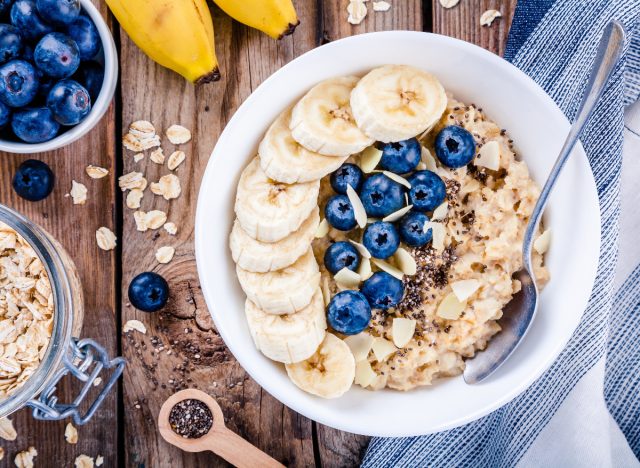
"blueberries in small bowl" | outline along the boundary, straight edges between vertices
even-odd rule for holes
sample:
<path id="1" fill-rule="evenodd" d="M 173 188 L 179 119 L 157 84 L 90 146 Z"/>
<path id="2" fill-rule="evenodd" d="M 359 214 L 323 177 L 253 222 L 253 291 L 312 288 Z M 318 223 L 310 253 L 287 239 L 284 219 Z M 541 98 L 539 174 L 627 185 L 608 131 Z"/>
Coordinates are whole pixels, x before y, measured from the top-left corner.
<path id="1" fill-rule="evenodd" d="M 403 186 L 392 180 L 385 175 L 380 173 L 376 173 L 365 180 L 360 193 L 360 197 L 368 216 L 373 217 L 384 217 L 404 207 L 404 190 Z"/>
<path id="2" fill-rule="evenodd" d="M 425 170 L 415 172 L 408 180 L 412 186 L 409 192 L 409 203 L 413 205 L 414 210 L 425 212 L 434 210 L 437 207 L 445 200 L 446 194 L 446 186 L 440 177 L 432 171 Z"/>
<path id="3" fill-rule="evenodd" d="M 30 103 L 35 97 L 38 90 L 39 83 L 36 71 L 30 63 L 25 61 L 16 59 L 8 62 L 0 66 L 0 101 L 11 107 L 21 107 Z"/>
<path id="4" fill-rule="evenodd" d="M 45 74 L 54 78 L 65 78 L 74 74 L 80 65 L 80 54 L 78 46 L 75 41 L 65 34 L 54 32 L 46 35 L 39 41 L 34 51 L 34 58 L 36 66 Z"/>
<path id="5" fill-rule="evenodd" d="M 153 272 L 145 272 L 136 276 L 131 282 L 128 288 L 128 294 L 129 300 L 135 308 L 145 312 L 154 312 L 160 309 L 166 305 L 169 295 L 169 288 L 168 284 L 164 278 L 158 274 Z"/>
<path id="6" fill-rule="evenodd" d="M 325 268 L 333 274 L 335 274 L 344 268 L 347 268 L 353 271 L 357 270 L 360 264 L 360 256 L 356 248 L 349 242 L 342 241 L 333 243 L 325 252 L 324 257 Z"/>
<path id="7" fill-rule="evenodd" d="M 49 108 L 45 107 L 41 108 L 27 108 L 16 110 L 13 116 L 11 124 L 13 131 L 18 138 L 28 143 L 38 143 L 50 140 L 56 136 L 60 128 L 59 123 L 54 120 L 53 114 Z"/>
<path id="8" fill-rule="evenodd" d="M 91 109 L 91 100 L 88 91 L 82 86 L 74 80 L 67 79 L 57 82 L 51 89 L 47 98 L 47 105 L 52 112 L 55 120 L 59 123 L 66 126 L 76 125 L 88 114 Z"/>
<path id="9" fill-rule="evenodd" d="M 45 199 L 53 190 L 55 178 L 53 173 L 47 164 L 38 160 L 29 159 L 23 162 L 18 168 L 12 180 L 12 185 L 17 194 L 21 197 L 29 201 L 39 201 Z"/>
<path id="10" fill-rule="evenodd" d="M 432 229 L 425 230 L 424 228 L 429 219 L 426 214 L 421 212 L 411 211 L 400 219 L 399 224 L 400 237 L 404 243 L 412 247 L 420 247 L 426 245 L 432 238 Z"/>
<path id="11" fill-rule="evenodd" d="M 372 256 L 379 259 L 386 259 L 395 253 L 399 246 L 400 242 L 400 236 L 395 226 L 391 223 L 387 222 L 378 221 L 367 225 L 363 235 L 363 243 Z"/>
<path id="12" fill-rule="evenodd" d="M 79 49 L 81 60 L 90 60 L 97 54 L 100 48 L 100 39 L 98 31 L 95 25 L 87 15 L 81 15 L 67 27 L 67 33 L 76 43 Z"/>
<path id="13" fill-rule="evenodd" d="M 402 281 L 385 272 L 376 272 L 362 284 L 361 291 L 364 295 L 373 309 L 377 309 L 386 310 L 399 304 L 403 298 L 404 292 L 404 288 Z"/>
<path id="14" fill-rule="evenodd" d="M 350 185 L 355 191 L 359 191 L 364 177 L 361 169 L 357 165 L 349 163 L 344 163 L 341 167 L 331 174 L 330 179 L 331 186 L 336 193 L 343 194 L 347 194 L 347 186 Z"/>
<path id="15" fill-rule="evenodd" d="M 23 42 L 22 37 L 19 31 L 15 26 L 8 24 L 0 24 L 0 63 L 4 63 L 12 59 L 19 57 L 23 47 Z"/>
<path id="16" fill-rule="evenodd" d="M 416 138 L 412 138 L 407 140 L 385 144 L 382 148 L 383 153 L 381 158 L 380 165 L 383 169 L 399 174 L 405 174 L 415 169 L 421 159 L 421 148 L 420 144 Z"/>
<path id="17" fill-rule="evenodd" d="M 325 217 L 331 226 L 342 231 L 348 231 L 356 227 L 355 213 L 350 201 L 346 195 L 336 195 L 329 199 L 325 207 Z"/>
<path id="18" fill-rule="evenodd" d="M 39 15 L 48 22 L 58 26 L 66 25 L 72 23 L 79 17 L 81 9 L 80 0 L 36 0 L 36 7 Z"/>
<path id="19" fill-rule="evenodd" d="M 335 295 L 331 300 L 328 307 L 327 316 L 329 324 L 334 330 L 345 335 L 354 335 L 363 331 L 368 325 L 371 319 L 371 308 L 367 299 L 362 293 L 350 290 L 345 290 Z"/>
<path id="20" fill-rule="evenodd" d="M 468 164 L 473 160 L 476 150 L 476 144 L 472 134 L 465 129 L 459 126 L 452 125 L 444 128 L 437 135 L 434 143 L 436 156 L 446 166 L 450 168 L 459 168 Z"/>
<path id="21" fill-rule="evenodd" d="M 41 37 L 53 31 L 53 27 L 45 22 L 37 13 L 36 3 L 32 0 L 17 0 L 13 5 L 10 13 L 11 23 L 20 30 L 22 35 L 25 39 L 35 41 Z"/>

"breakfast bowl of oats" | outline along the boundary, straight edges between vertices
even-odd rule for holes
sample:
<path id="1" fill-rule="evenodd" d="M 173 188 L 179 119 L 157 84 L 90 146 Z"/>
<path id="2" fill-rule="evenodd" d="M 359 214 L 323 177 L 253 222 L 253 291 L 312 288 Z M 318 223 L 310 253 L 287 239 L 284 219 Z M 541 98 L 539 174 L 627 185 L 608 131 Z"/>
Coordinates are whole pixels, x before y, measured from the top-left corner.
<path id="1" fill-rule="evenodd" d="M 72 417 L 77 424 L 84 424 L 92 415 L 123 370 L 124 362 L 121 358 L 110 359 L 103 348 L 92 340 L 79 338 L 82 328 L 84 309 L 81 283 L 72 260 L 62 246 L 47 232 L 11 209 L 0 204 L 0 417 L 5 417 L 26 406 L 30 407 L 36 419 L 54 420 Z M 56 386 L 70 373 L 81 381 L 82 389 L 74 402 L 58 402 Z M 81 412 L 79 406 L 90 387 L 104 378 L 105 383 L 96 390 L 88 410 Z"/>
<path id="2" fill-rule="evenodd" d="M 485 349 L 500 330 L 502 311 L 521 287 L 514 275 L 522 266 L 522 238 L 545 178 L 568 131 L 568 122 L 546 94 L 534 82 L 500 58 L 467 43 L 432 34 L 387 31 L 354 37 L 323 46 L 292 61 L 258 87 L 227 125 L 212 154 L 199 196 L 196 224 L 196 257 L 204 295 L 218 330 L 236 358 L 257 382 L 288 406 L 321 423 L 359 434 L 390 436 L 419 435 L 455 427 L 478 418 L 509 401 L 529 386 L 556 358 L 579 323 L 593 284 L 599 249 L 599 213 L 594 181 L 581 147 L 562 176 L 537 235 L 532 262 L 542 291 L 539 315 L 521 346 L 497 373 L 481 385 L 466 385 L 461 377 L 466 361 Z"/>

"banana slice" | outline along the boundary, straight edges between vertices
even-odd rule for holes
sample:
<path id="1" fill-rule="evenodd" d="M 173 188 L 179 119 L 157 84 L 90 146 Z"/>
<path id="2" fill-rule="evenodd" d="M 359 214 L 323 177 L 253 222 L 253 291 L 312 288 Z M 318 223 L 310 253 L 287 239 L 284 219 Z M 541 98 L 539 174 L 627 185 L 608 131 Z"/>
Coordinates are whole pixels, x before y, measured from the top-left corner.
<path id="1" fill-rule="evenodd" d="M 349 390 L 353 383 L 355 376 L 355 360 L 351 351 L 346 343 L 334 335 L 327 333 L 323 342 L 313 356 L 302 362 L 285 365 L 288 375 L 295 385 L 307 392 L 325 398 L 335 398 L 339 397 Z"/>
<path id="2" fill-rule="evenodd" d="M 309 247 L 307 252 L 293 264 L 281 270 L 262 273 L 250 272 L 243 269 L 239 266 L 236 267 L 237 276 L 244 292 L 250 300 L 266 313 L 279 315 L 294 313 L 309 305 L 314 294 L 320 286 L 320 274 L 318 265 L 313 254 L 313 250 Z"/>
<path id="3" fill-rule="evenodd" d="M 339 168 L 347 157 L 325 156 L 307 149 L 299 144 L 292 136 L 289 127 L 291 116 L 291 111 L 287 110 L 278 117 L 268 130 L 260 144 L 258 152 L 262 169 L 269 178 L 284 183 L 299 183 L 319 180 Z"/>
<path id="4" fill-rule="evenodd" d="M 262 242 L 276 242 L 283 239 L 298 229 L 316 205 L 319 192 L 319 181 L 288 185 L 270 179 L 260 168 L 259 160 L 256 156 L 244 170 L 239 180 L 236 197 L 235 210 L 239 222 L 246 233 L 255 239 Z"/>
<path id="5" fill-rule="evenodd" d="M 317 288 L 310 304 L 299 312 L 288 315 L 275 315 L 266 313 L 258 308 L 254 303 L 247 299 L 245 305 L 245 311 L 250 331 L 257 348 L 267 357 L 272 360 L 289 364 L 302 361 L 313 355 L 324 338 L 326 331 L 326 321 L 324 305 L 321 290 Z"/>
<path id="6" fill-rule="evenodd" d="M 447 101 L 444 89 L 436 77 L 422 70 L 406 65 L 388 65 L 374 69 L 362 78 L 352 92 L 350 102 L 355 120 L 364 133 L 375 140 L 385 142 L 395 142 L 407 139 L 422 133 L 434 125 L 441 117 L 446 107 Z"/>
<path id="7" fill-rule="evenodd" d="M 293 108 L 290 125 L 293 138 L 303 146 L 309 150 L 325 155 L 345 157 L 360 152 L 375 142 L 366 135 L 358 127 L 353 117 L 350 105 L 350 95 L 359 78 L 350 76 L 326 80 L 312 88 Z"/>
<path id="8" fill-rule="evenodd" d="M 307 251 L 314 237 L 320 221 L 318 206 L 303 223 L 298 230 L 278 242 L 268 243 L 257 241 L 245 232 L 236 218 L 230 237 L 230 246 L 233 260 L 244 270 L 260 273 L 282 269 L 291 265 Z"/>

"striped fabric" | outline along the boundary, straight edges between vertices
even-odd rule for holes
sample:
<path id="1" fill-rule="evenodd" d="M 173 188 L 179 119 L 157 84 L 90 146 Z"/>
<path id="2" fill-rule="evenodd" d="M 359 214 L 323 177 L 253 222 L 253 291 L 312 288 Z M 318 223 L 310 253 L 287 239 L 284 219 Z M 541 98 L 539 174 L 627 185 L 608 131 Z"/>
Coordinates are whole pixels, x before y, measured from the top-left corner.
<path id="1" fill-rule="evenodd" d="M 628 452 L 624 437 L 637 457 L 640 457 L 640 288 L 640 266 L 616 293 L 614 283 L 618 254 L 618 226 L 620 211 L 620 180 L 623 148 L 624 106 L 638 98 L 640 91 L 640 0 L 519 0 L 505 56 L 543 87 L 570 119 L 575 116 L 595 55 L 598 42 L 605 25 L 612 19 L 620 20 L 630 38 L 626 52 L 581 139 L 590 161 L 599 194 L 602 224 L 602 245 L 596 284 L 583 318 L 570 342 L 552 367 L 526 391 L 510 403 L 480 420 L 450 431 L 414 438 L 373 438 L 362 463 L 367 467 L 379 466 L 410 467 L 416 466 L 495 467 L 538 464 L 526 452 L 544 453 L 535 444 L 552 420 L 565 401 L 582 389 L 580 382 L 597 375 L 601 386 L 603 378 L 607 404 L 615 422 L 625 435 L 620 437 Z M 602 362 L 600 375 L 595 367 Z M 573 462 L 573 466 L 584 466 L 578 462 Z"/>

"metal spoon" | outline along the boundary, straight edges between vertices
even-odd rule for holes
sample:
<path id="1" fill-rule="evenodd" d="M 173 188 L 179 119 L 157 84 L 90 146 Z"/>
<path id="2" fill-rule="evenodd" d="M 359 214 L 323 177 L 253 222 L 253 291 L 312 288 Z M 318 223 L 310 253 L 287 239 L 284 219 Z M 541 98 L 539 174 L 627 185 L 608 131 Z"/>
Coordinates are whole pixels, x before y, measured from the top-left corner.
<path id="1" fill-rule="evenodd" d="M 531 256 L 537 229 L 550 194 L 581 133 L 595 108 L 613 71 L 621 56 L 625 40 L 624 30 L 618 21 L 611 21 L 606 27 L 600 41 L 595 61 L 580 108 L 563 147 L 541 192 L 525 231 L 523 246 L 523 268 L 513 276 L 522 283 L 522 288 L 504 308 L 503 316 L 498 322 L 503 329 L 491 341 L 486 350 L 477 353 L 475 357 L 466 361 L 466 367 L 463 374 L 466 383 L 473 384 L 483 381 L 499 368 L 513 352 L 526 334 L 534 318 L 537 309 L 539 292 L 535 282 Z"/>

